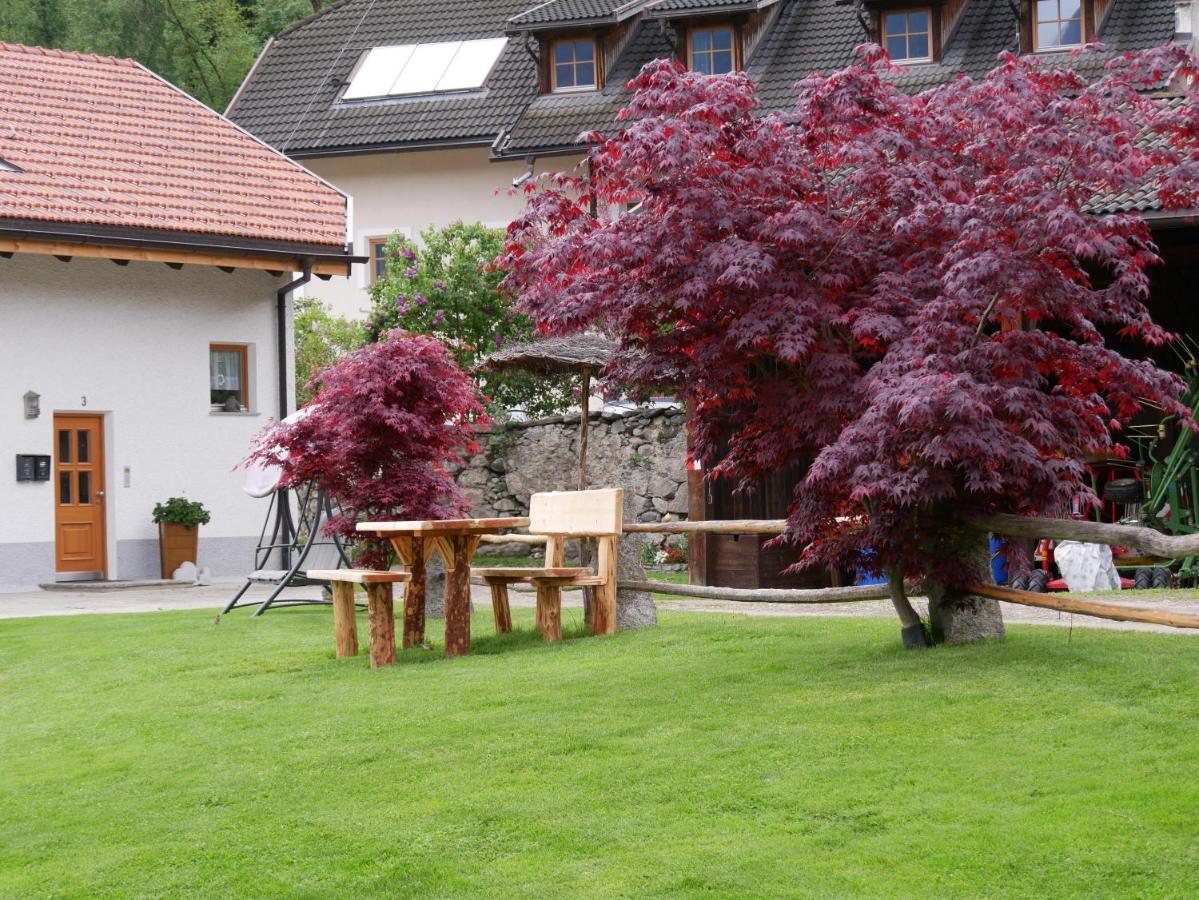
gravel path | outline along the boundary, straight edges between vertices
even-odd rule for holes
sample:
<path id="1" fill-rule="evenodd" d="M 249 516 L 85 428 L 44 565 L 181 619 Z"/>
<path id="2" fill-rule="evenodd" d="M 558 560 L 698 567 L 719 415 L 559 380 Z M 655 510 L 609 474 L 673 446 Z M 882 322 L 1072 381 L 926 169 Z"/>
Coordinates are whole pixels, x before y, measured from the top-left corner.
<path id="1" fill-rule="evenodd" d="M 151 587 L 101 591 L 46 591 L 0 592 L 0 619 L 88 614 L 149 612 L 183 609 L 220 609 L 240 586 L 240 579 L 222 579 L 207 587 Z M 792 605 L 680 599 L 673 597 L 656 601 L 661 609 L 771 617 L 832 616 L 895 618 L 889 601 L 868 601 L 838 604 Z M 1199 635 L 1199 630 L 1174 629 L 1162 626 L 1113 621 L 1003 603 L 1005 622 Z M 1189 590 L 1154 595 L 1139 601 L 1133 591 L 1108 595 L 1088 594 L 1088 598 L 1105 600 L 1126 605 L 1199 614 L 1199 591 Z M 472 585 L 472 597 L 476 610 L 489 610 L 490 600 L 486 588 Z M 511 605 L 528 609 L 535 604 L 531 593 L 512 591 Z M 579 593 L 567 592 L 564 596 L 564 607 L 577 609 L 581 604 Z M 284 596 L 313 597 L 313 588 L 301 588 L 284 591 Z M 251 588 L 248 597 L 263 600 L 270 590 L 266 586 Z M 927 611 L 925 602 L 916 597 L 913 602 L 923 616 Z M 238 610 L 234 614 L 249 615 L 251 610 Z"/>

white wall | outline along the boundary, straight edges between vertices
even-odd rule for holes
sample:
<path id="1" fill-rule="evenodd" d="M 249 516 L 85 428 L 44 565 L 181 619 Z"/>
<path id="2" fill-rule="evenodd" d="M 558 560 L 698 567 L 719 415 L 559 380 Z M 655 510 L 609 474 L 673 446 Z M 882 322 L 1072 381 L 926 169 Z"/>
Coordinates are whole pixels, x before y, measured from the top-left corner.
<path id="1" fill-rule="evenodd" d="M 275 290 L 289 279 L 247 269 L 227 274 L 215 268 L 189 265 L 175 271 L 162 264 L 133 262 L 121 268 L 106 260 L 76 259 L 66 264 L 50 256 L 16 255 L 0 265 L 0 585 L 53 579 L 54 488 L 51 482 L 16 483 L 14 456 L 19 453 L 51 454 L 54 412 L 105 413 L 109 578 L 156 577 L 157 530 L 150 517 L 155 502 L 180 494 L 205 503 L 213 520 L 201 529 L 201 565 L 211 565 L 219 575 L 247 570 L 267 504 L 240 491 L 240 472 L 231 471 L 246 455 L 252 438 L 277 412 Z M 251 344 L 251 412 L 247 414 L 210 413 L 208 345 L 212 342 Z M 41 417 L 26 421 L 21 398 L 29 389 L 41 395 Z"/>
<path id="2" fill-rule="evenodd" d="M 457 220 L 504 227 L 524 208 L 524 195 L 510 196 L 512 181 L 527 170 L 524 160 L 490 163 L 488 148 L 468 148 L 337 157 L 299 160 L 302 164 L 352 197 L 354 253 L 366 256 L 370 237 L 386 237 L 397 230 L 415 238 L 430 225 L 445 226 Z M 337 315 L 363 319 L 371 306 L 367 293 L 369 278 L 368 266 L 356 266 L 352 276 L 315 282 L 304 291 L 329 305 Z M 559 157 L 538 161 L 537 173 L 575 167 L 576 159 Z"/>

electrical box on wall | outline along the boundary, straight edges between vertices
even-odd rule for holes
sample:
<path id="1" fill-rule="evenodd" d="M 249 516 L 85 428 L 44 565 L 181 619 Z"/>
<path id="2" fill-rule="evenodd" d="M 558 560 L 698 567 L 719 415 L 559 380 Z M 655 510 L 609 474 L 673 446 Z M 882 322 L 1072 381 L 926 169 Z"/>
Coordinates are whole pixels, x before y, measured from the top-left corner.
<path id="1" fill-rule="evenodd" d="M 51 469 L 51 457 L 46 455 L 18 454 L 16 458 L 17 482 L 26 482 L 49 481 Z"/>

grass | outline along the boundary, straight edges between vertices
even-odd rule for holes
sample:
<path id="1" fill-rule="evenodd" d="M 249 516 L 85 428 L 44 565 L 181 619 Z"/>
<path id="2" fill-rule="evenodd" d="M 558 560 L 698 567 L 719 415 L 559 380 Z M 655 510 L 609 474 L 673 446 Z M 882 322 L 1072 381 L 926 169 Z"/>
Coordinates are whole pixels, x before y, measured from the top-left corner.
<path id="1" fill-rule="evenodd" d="M 435 651 L 408 651 L 393 669 L 370 671 L 365 658 L 334 660 L 328 610 L 300 608 L 252 619 L 236 613 L 214 628 L 211 611 L 5 620 L 0 631 L 0 896 L 713 896 L 1193 896 L 1199 892 L 1199 644 L 1182 636 L 1016 627 L 1003 643 L 904 654 L 893 621 L 871 619 L 766 619 L 666 612 L 658 629 L 544 645 L 528 631 L 497 639 L 480 615 L 472 656 L 444 662 Z M 577 613 L 567 613 L 568 633 L 578 635 Z M 516 627 L 529 628 L 530 611 L 520 609 Z"/>

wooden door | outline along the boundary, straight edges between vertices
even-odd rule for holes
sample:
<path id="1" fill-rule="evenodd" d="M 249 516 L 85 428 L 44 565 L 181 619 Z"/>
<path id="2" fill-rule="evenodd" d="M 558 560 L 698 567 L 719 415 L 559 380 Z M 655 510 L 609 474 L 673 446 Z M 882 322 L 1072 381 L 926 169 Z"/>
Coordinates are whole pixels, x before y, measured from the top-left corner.
<path id="1" fill-rule="evenodd" d="M 102 417 L 98 415 L 70 414 L 54 414 L 54 440 L 55 456 L 54 479 L 56 519 L 56 570 L 61 575 L 106 578 L 106 544 L 104 502 L 105 496 Z"/>

